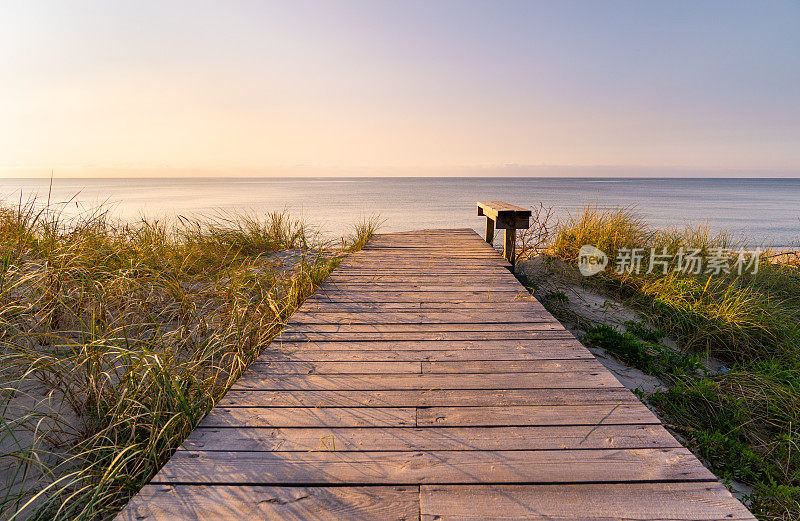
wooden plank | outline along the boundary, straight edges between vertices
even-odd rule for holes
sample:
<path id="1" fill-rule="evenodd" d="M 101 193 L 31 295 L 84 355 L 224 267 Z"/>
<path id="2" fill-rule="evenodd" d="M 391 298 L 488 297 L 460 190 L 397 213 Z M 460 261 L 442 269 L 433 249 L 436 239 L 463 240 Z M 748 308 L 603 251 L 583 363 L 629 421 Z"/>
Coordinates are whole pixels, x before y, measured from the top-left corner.
<path id="1" fill-rule="evenodd" d="M 481 291 L 426 292 L 423 299 L 419 292 L 409 291 L 396 291 L 392 292 L 380 291 L 345 291 L 330 289 L 320 289 L 310 297 L 306 302 L 320 301 L 325 302 L 410 302 L 443 303 L 456 304 L 464 302 L 483 303 L 506 302 L 518 302 L 527 300 L 531 298 L 528 292 L 520 290 L 515 292 Z"/>
<path id="2" fill-rule="evenodd" d="M 265 357 L 260 357 L 248 369 L 270 375 L 333 374 L 378 374 L 387 373 L 391 374 L 408 373 L 421 373 L 421 362 L 414 361 L 309 361 L 270 359 Z"/>
<path id="3" fill-rule="evenodd" d="M 409 252 L 404 254 L 398 251 L 375 251 L 363 250 L 352 255 L 348 261 L 352 265 L 358 265 L 366 263 L 373 263 L 388 262 L 394 264 L 411 264 L 416 263 L 420 265 L 432 264 L 438 261 L 445 260 L 460 261 L 466 264 L 477 265 L 484 261 L 484 265 L 493 266 L 505 265 L 503 259 L 495 257 L 494 252 L 461 253 L 456 247 L 449 249 L 445 247 L 436 251 L 435 255 Z"/>
<path id="4" fill-rule="evenodd" d="M 514 323 L 557 322 L 550 314 L 543 311 L 519 311 L 511 313 L 489 313 L 484 309 L 476 309 L 467 311 L 428 312 L 404 313 L 389 311 L 376 312 L 368 311 L 356 313 L 346 312 L 342 313 L 333 312 L 321 313 L 301 311 L 296 312 L 288 321 L 288 325 L 337 324 L 365 324 L 372 325 L 395 324 L 451 324 L 458 323 L 481 324 L 498 323 L 503 324 Z"/>
<path id="5" fill-rule="evenodd" d="M 415 342 L 432 341 L 453 342 L 451 341 L 540 340 L 547 339 L 574 340 L 573 336 L 568 331 L 546 330 L 465 331 L 379 332 L 357 331 L 312 332 L 296 332 L 290 331 L 281 333 L 276 340 L 280 342 L 353 342 L 357 341 L 364 342 L 370 341 L 383 343 L 390 342 L 394 343 L 414 341 Z"/>
<path id="6" fill-rule="evenodd" d="M 641 404 L 629 390 L 622 388 L 603 389 L 490 389 L 481 391 L 453 389 L 389 390 L 295 390 L 291 392 L 277 391 L 231 389 L 218 403 L 218 407 L 382 407 L 481 406 L 539 405 L 543 406 L 566 405 L 596 405 Z"/>
<path id="7" fill-rule="evenodd" d="M 404 262 L 401 266 L 391 263 L 370 268 L 353 264 L 349 261 L 343 261 L 336 268 L 335 273 L 346 274 L 357 273 L 362 272 L 368 275 L 373 275 L 376 273 L 403 273 L 407 274 L 418 273 L 422 275 L 445 275 L 450 274 L 454 275 L 473 274 L 496 274 L 509 273 L 508 266 L 501 264 L 484 265 L 474 264 L 466 265 L 446 264 L 442 265 L 437 268 L 423 267 L 412 262 Z"/>
<path id="8" fill-rule="evenodd" d="M 518 280 L 507 270 L 501 269 L 494 272 L 478 271 L 447 274 L 440 272 L 432 273 L 406 272 L 393 272 L 380 270 L 370 273 L 334 272 L 324 283 L 346 282 L 350 281 L 379 282 L 383 281 L 397 283 L 443 283 L 447 284 L 451 282 L 462 284 L 467 282 L 484 284 L 497 283 L 519 284 Z"/>
<path id="9" fill-rule="evenodd" d="M 527 406 L 435 407 L 419 408 L 417 412 L 417 426 L 481 426 L 568 425 L 585 425 L 589 426 L 617 424 L 660 424 L 658 418 L 642 404 L 620 404 L 610 405 L 585 405 Z"/>
<path id="10" fill-rule="evenodd" d="M 642 404 L 615 404 L 609 405 L 488 406 L 482 407 L 468 406 L 419 408 L 414 418 L 414 408 L 372 407 L 216 407 L 199 423 L 203 427 L 247 427 L 251 428 L 270 427 L 349 427 L 388 426 L 392 427 L 413 426 L 465 427 L 580 425 L 592 428 L 599 425 L 646 424 L 658 425 L 660 421 Z"/>
<path id="11" fill-rule="evenodd" d="M 468 486 L 426 485 L 421 487 L 420 506 L 423 521 L 483 521 L 487 519 L 513 521 L 549 521 L 648 520 L 695 521 L 756 520 L 730 493 L 721 483 L 712 482 L 678 483 L 572 484 L 550 485 L 472 485 Z"/>
<path id="12" fill-rule="evenodd" d="M 498 323 L 408 323 L 380 323 L 366 324 L 354 323 L 310 324 L 304 323 L 287 325 L 281 333 L 281 338 L 294 333 L 402 333 L 429 332 L 518 332 L 551 331 L 566 332 L 563 326 L 554 320 L 536 322 L 530 321 Z"/>
<path id="13" fill-rule="evenodd" d="M 251 485 L 360 484 L 408 485 L 431 483 L 528 483 L 648 481 L 711 481 L 715 477 L 685 448 L 660 448 L 656 449 L 623 449 L 518 451 L 332 452 L 275 452 L 177 451 L 152 480 L 152 484 L 198 484 L 202 483 Z"/>
<path id="14" fill-rule="evenodd" d="M 392 281 L 395 277 L 402 278 L 410 278 L 418 275 L 423 277 L 423 280 L 435 280 L 446 281 L 452 278 L 460 278 L 464 280 L 471 278 L 479 278 L 500 279 L 505 276 L 512 276 L 507 266 L 501 266 L 488 270 L 477 266 L 471 267 L 467 266 L 441 270 L 421 268 L 412 264 L 406 267 L 381 267 L 370 269 L 344 267 L 335 271 L 337 278 L 346 279 L 359 277 L 368 278 L 380 277 Z"/>
<path id="15" fill-rule="evenodd" d="M 499 282 L 454 283 L 450 284 L 433 282 L 429 283 L 421 282 L 416 283 L 400 284 L 393 282 L 367 282 L 362 284 L 347 282 L 334 282 L 321 286 L 319 290 L 324 292 L 333 291 L 360 291 L 377 292 L 388 291 L 395 292 L 400 291 L 418 293 L 456 293 L 464 291 L 519 293 L 519 289 L 516 285 Z M 425 299 L 424 295 L 417 298 Z"/>
<path id="16" fill-rule="evenodd" d="M 495 250 L 478 247 L 471 243 L 442 244 L 440 248 L 433 248 L 409 243 L 401 245 L 386 245 L 363 249 L 352 257 L 356 261 L 360 259 L 382 259 L 390 257 L 394 259 L 409 260 L 428 260 L 432 258 L 453 258 L 473 260 L 480 259 L 495 260 Z"/>
<path id="17" fill-rule="evenodd" d="M 495 260 L 485 259 L 485 263 L 482 259 L 469 260 L 462 258 L 446 258 L 442 257 L 435 260 L 419 259 L 398 259 L 388 255 L 386 258 L 356 259 L 352 260 L 347 266 L 365 269 L 374 269 L 386 266 L 398 268 L 434 269 L 444 263 L 449 263 L 467 268 L 478 268 L 481 266 L 488 265 L 494 268 L 499 267 L 503 267 L 507 268 L 511 266 L 505 259 Z"/>
<path id="18" fill-rule="evenodd" d="M 312 344 L 316 346 L 327 345 L 331 349 L 303 348 L 304 343 L 295 344 L 283 343 L 284 349 L 274 346 L 262 352 L 255 363 L 275 361 L 322 362 L 371 362 L 404 361 L 420 363 L 418 361 L 505 361 L 528 360 L 567 360 L 594 359 L 588 351 L 573 349 L 565 341 L 563 353 L 553 348 L 529 349 L 476 349 L 463 348 L 459 349 L 421 350 L 413 349 L 413 345 L 408 348 L 391 349 L 394 343 L 362 343 L 365 347 L 361 349 L 336 349 L 339 344 L 346 346 L 351 345 L 346 343 L 327 342 Z M 407 345 L 414 343 L 403 343 Z"/>
<path id="19" fill-rule="evenodd" d="M 532 210 L 528 208 L 524 208 L 506 203 L 501 201 L 477 201 L 478 208 L 484 213 L 478 215 L 493 215 L 495 216 L 506 213 L 527 215 L 529 218 L 532 214 Z"/>
<path id="20" fill-rule="evenodd" d="M 475 287 L 479 289 L 488 288 L 497 289 L 501 288 L 507 291 L 519 291 L 519 285 L 518 281 L 508 281 L 494 276 L 449 278 L 445 277 L 426 277 L 406 276 L 402 277 L 382 276 L 360 276 L 352 277 L 347 276 L 331 278 L 325 281 L 324 288 L 336 288 L 362 285 L 374 288 L 392 287 L 396 290 L 417 290 L 417 288 L 434 288 L 434 292 L 447 287 L 446 291 L 453 291 L 465 287 L 470 288 Z"/>
<path id="21" fill-rule="evenodd" d="M 503 351 L 514 357 L 509 353 L 517 353 L 526 358 L 537 357 L 548 359 L 584 358 L 593 355 L 570 334 L 561 332 L 536 332 L 536 338 L 481 340 L 445 340 L 441 339 L 425 340 L 399 340 L 367 341 L 358 339 L 349 341 L 340 340 L 293 341 L 277 339 L 264 353 L 270 354 L 277 352 L 298 354 L 305 351 L 322 350 L 330 351 L 347 350 L 358 350 L 367 354 L 371 351 L 381 351 L 390 350 L 400 354 L 407 351 L 470 351 L 479 356 L 483 352 Z"/>
<path id="22" fill-rule="evenodd" d="M 521 301 L 488 304 L 481 302 L 474 303 L 466 302 L 458 303 L 442 302 L 330 302 L 313 300 L 305 302 L 299 312 L 314 314 L 341 313 L 384 312 L 401 313 L 440 312 L 458 311 L 471 313 L 481 309 L 486 310 L 489 306 L 493 313 L 500 314 L 518 312 L 542 312 L 544 308 L 535 304 Z"/>
<path id="23" fill-rule="evenodd" d="M 415 425 L 415 408 L 389 408 L 341 407 L 321 408 L 317 407 L 267 408 L 238 408 L 215 407 L 199 424 L 203 427 L 328 427 L 409 426 Z"/>
<path id="24" fill-rule="evenodd" d="M 503 259 L 496 260 L 488 258 L 485 259 L 470 259 L 451 257 L 438 257 L 434 260 L 430 260 L 423 258 L 414 259 L 414 258 L 403 259 L 392 255 L 388 255 L 383 258 L 379 258 L 375 256 L 368 259 L 354 259 L 347 264 L 347 267 L 371 270 L 372 269 L 388 267 L 395 269 L 403 268 L 433 270 L 437 265 L 441 266 L 444 262 L 467 269 L 474 268 L 478 269 L 482 266 L 490 266 L 491 269 L 506 268 L 511 266 Z"/>
<path id="25" fill-rule="evenodd" d="M 680 448 L 680 444 L 660 426 L 648 425 L 603 425 L 596 427 L 574 426 L 475 427 L 429 428 L 399 427 L 343 428 L 267 428 L 255 429 L 239 426 L 232 428 L 198 428 L 185 441 L 181 450 L 264 451 L 386 451 L 485 450 L 540 450 L 638 448 Z"/>
<path id="26" fill-rule="evenodd" d="M 248 369 L 268 375 L 341 374 L 399 374 L 440 373 L 488 373 L 590 371 L 600 371 L 604 367 L 594 359 L 507 361 L 474 361 L 464 362 L 460 361 L 438 362 L 434 363 L 414 361 L 383 361 L 379 362 L 369 361 L 321 361 L 317 362 L 307 361 L 260 358 Z"/>
<path id="27" fill-rule="evenodd" d="M 495 373 L 535 373 L 552 372 L 556 373 L 586 371 L 606 372 L 603 366 L 595 359 L 587 359 L 571 360 L 547 360 L 499 361 L 486 360 L 476 361 L 455 361 L 421 362 L 421 369 L 423 374 L 457 374 L 468 373 L 479 374 L 484 373 L 488 374 Z"/>
<path id="28" fill-rule="evenodd" d="M 232 389 L 295 390 L 309 389 L 350 390 L 407 389 L 496 389 L 500 387 L 509 389 L 528 388 L 608 388 L 621 387 L 620 383 L 607 371 L 575 371 L 530 373 L 462 374 L 458 375 L 444 374 L 345 375 L 297 375 L 269 376 L 256 371 L 247 371 L 232 387 Z"/>
<path id="29" fill-rule="evenodd" d="M 146 485 L 132 500 L 122 513 L 116 517 L 117 521 L 224 521 L 244 520 L 305 521 L 338 521 L 344 519 L 359 521 L 369 521 L 377 519 L 388 521 L 417 521 L 419 514 L 419 492 L 417 486 L 347 487 L 289 487 L 212 485 L 206 486 L 184 485 Z"/>

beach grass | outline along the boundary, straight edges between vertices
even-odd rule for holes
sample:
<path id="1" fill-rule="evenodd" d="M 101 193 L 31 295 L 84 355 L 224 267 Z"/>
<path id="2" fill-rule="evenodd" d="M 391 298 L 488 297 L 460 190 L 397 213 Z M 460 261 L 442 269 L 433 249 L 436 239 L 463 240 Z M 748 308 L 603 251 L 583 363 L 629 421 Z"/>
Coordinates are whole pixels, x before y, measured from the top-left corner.
<path id="1" fill-rule="evenodd" d="M 134 223 L 118 223 L 103 208 L 68 217 L 50 206 L 31 203 L 0 207 L 0 410 L 0 490 L 0 519 L 93 520 L 111 518 L 152 476 L 251 362 L 260 354 L 291 314 L 347 253 L 363 247 L 379 223 L 374 217 L 357 223 L 351 235 L 337 242 L 323 240 L 313 228 L 287 214 L 222 214 L 207 218 L 179 218 L 169 221 L 144 219 Z"/>
<path id="2" fill-rule="evenodd" d="M 589 205 L 582 213 L 552 227 L 542 254 L 576 266 L 581 245 L 594 245 L 609 255 L 610 263 L 604 272 L 580 280 L 638 311 L 659 334 L 677 339 L 681 352 L 673 357 L 652 338 L 645 339 L 598 324 L 586 326 L 586 341 L 598 345 L 627 363 L 662 378 L 670 388 L 645 397 L 722 480 L 736 480 L 753 488 L 747 500 L 751 509 L 762 520 L 800 520 L 800 270 L 796 263 L 772 262 L 775 252 L 761 251 L 748 256 L 749 269 L 727 273 L 685 273 L 676 270 L 676 261 L 647 273 L 651 248 L 671 254 L 696 249 L 705 259 L 722 250 L 731 251 L 731 267 L 740 249 L 756 250 L 724 233 L 712 233 L 705 224 L 668 229 L 653 228 L 632 208 L 603 209 Z M 634 248 L 641 248 L 645 258 L 640 273 L 613 270 L 614 260 Z M 725 371 L 715 373 L 699 370 L 692 356 L 713 356 L 728 366 Z"/>

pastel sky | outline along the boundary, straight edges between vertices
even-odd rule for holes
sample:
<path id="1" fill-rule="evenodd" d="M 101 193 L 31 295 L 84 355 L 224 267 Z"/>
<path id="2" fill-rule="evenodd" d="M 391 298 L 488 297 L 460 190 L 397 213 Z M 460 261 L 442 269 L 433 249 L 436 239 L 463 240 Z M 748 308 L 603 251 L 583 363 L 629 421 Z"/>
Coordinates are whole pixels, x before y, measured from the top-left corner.
<path id="1" fill-rule="evenodd" d="M 796 1 L 507 1 L 232 1 L 82 2 L 25 0 L 0 4 L 0 177 L 66 175 L 352 175 L 464 173 L 535 173 L 562 166 L 573 172 L 723 172 L 800 174 L 800 3 Z"/>

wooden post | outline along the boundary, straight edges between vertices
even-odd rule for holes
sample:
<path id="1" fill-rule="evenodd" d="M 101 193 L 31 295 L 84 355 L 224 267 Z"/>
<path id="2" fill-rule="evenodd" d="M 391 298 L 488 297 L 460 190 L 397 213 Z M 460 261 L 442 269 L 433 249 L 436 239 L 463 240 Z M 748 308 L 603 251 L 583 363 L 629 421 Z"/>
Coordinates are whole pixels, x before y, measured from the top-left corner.
<path id="1" fill-rule="evenodd" d="M 516 229 L 512 227 L 509 227 L 504 230 L 504 246 L 503 255 L 506 260 L 512 265 L 512 272 L 515 262 L 515 253 L 516 233 Z"/>
<path id="2" fill-rule="evenodd" d="M 485 236 L 485 240 L 488 244 L 492 245 L 494 241 L 495 225 L 494 220 L 487 216 L 486 221 Z"/>

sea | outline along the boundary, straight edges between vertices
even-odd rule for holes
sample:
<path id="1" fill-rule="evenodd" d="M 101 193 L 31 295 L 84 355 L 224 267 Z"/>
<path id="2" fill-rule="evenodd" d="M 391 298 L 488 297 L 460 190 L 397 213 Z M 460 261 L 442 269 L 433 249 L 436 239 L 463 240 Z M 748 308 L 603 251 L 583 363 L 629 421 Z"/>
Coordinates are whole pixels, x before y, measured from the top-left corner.
<path id="1" fill-rule="evenodd" d="M 476 215 L 476 200 L 498 200 L 524 207 L 550 208 L 554 219 L 563 220 L 579 215 L 586 206 L 629 208 L 655 227 L 707 224 L 713 231 L 724 231 L 753 247 L 791 248 L 800 245 L 800 179 L 684 178 L 611 178 L 539 177 L 531 178 L 379 177 L 357 178 L 327 177 L 287 178 L 108 178 L 52 179 L 24 179 L 0 179 L 0 199 L 8 206 L 36 199 L 38 205 L 49 202 L 69 216 L 103 207 L 120 220 L 133 221 L 141 218 L 162 219 L 226 216 L 244 212 L 257 214 L 282 210 L 303 219 L 327 237 L 346 235 L 360 218 L 377 217 L 382 223 L 380 230 L 384 232 L 439 228 L 471 228 L 482 232 L 485 219 Z"/>

